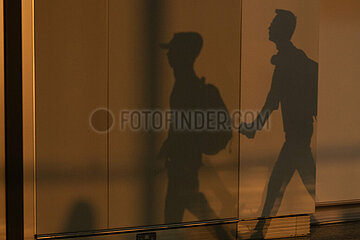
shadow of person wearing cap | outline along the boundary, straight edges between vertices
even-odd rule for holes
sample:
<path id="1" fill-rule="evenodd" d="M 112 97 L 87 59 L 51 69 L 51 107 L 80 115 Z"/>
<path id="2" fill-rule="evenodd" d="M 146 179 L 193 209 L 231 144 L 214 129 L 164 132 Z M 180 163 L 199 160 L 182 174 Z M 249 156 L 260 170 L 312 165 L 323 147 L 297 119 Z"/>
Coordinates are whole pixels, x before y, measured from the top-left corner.
<path id="1" fill-rule="evenodd" d="M 307 57 L 305 53 L 301 50 L 296 48 L 291 41 L 296 25 L 296 16 L 290 11 L 276 9 L 276 15 L 269 28 L 269 40 L 275 43 L 278 53 L 272 57 L 271 62 L 275 67 L 271 87 L 264 105 L 259 115 L 255 121 L 251 123 L 242 123 L 239 130 L 243 134 L 250 138 L 254 138 L 257 131 L 262 129 L 270 114 L 281 105 L 281 109 L 283 122 L 283 127 L 285 134 L 285 141 L 278 158 L 273 168 L 271 176 L 268 183 L 266 199 L 262 212 L 261 217 L 272 217 L 277 215 L 286 187 L 297 170 L 309 194 L 314 198 L 315 196 L 315 165 L 310 146 L 313 133 L 313 123 L 317 115 L 318 64 Z M 257 224 L 252 237 L 262 239 L 265 235 L 270 223 L 263 218 Z"/>
<path id="2" fill-rule="evenodd" d="M 165 207 L 165 223 L 178 223 L 182 221 L 185 209 L 189 210 L 192 214 L 201 220 L 210 220 L 218 218 L 210 206 L 204 194 L 199 191 L 199 181 L 198 177 L 199 171 L 202 165 L 202 155 L 208 144 L 202 140 L 199 132 L 195 132 L 190 129 L 176 128 L 182 124 L 178 118 L 172 118 L 168 135 L 159 152 L 159 158 L 165 161 L 168 174 L 168 183 Z M 203 103 L 206 98 L 212 95 L 218 98 L 222 109 L 226 108 L 215 85 L 205 84 L 205 79 L 197 76 L 194 70 L 194 63 L 202 48 L 203 40 L 200 34 L 193 32 L 183 32 L 175 34 L 169 44 L 161 44 L 161 47 L 168 49 L 167 55 L 169 64 L 173 70 L 175 81 L 173 89 L 170 98 L 170 107 L 172 111 L 177 111 L 184 112 L 199 109 L 204 109 Z M 226 230 L 220 226 L 216 226 L 214 232 L 217 238 L 222 240 L 231 239 Z M 218 150 L 225 147 L 227 140 L 224 143 Z M 204 97 L 204 92 L 210 93 L 207 97 Z"/>

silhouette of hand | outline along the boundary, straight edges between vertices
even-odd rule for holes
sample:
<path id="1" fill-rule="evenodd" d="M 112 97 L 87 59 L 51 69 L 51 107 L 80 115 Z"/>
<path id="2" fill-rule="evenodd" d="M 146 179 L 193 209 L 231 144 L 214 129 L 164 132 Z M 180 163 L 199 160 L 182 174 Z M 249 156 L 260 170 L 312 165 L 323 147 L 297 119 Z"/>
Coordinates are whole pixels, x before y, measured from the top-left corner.
<path id="1" fill-rule="evenodd" d="M 239 129 L 239 133 L 244 135 L 248 138 L 251 139 L 255 137 L 256 131 L 255 126 L 254 128 L 254 123 L 247 123 L 241 122 L 240 125 Z"/>

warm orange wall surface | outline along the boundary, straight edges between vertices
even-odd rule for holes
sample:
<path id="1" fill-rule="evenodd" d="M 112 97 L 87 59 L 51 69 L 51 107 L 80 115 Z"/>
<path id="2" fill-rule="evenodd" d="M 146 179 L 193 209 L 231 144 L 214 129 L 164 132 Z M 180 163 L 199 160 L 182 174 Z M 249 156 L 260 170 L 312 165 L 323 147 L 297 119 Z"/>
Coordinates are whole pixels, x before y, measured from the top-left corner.
<path id="1" fill-rule="evenodd" d="M 164 110 L 169 109 L 169 100 L 174 83 L 173 72 L 169 65 L 165 50 L 159 47 L 159 43 L 170 42 L 175 32 L 192 31 L 200 33 L 204 41 L 203 49 L 195 65 L 196 73 L 218 88 L 229 111 L 239 109 L 240 51 L 240 1 L 228 0 L 224 3 L 217 0 L 195 1 L 191 0 L 163 1 L 153 1 L 148 5 L 146 0 L 75 0 L 35 0 L 35 27 L 36 153 L 36 221 L 38 234 L 122 227 L 130 227 L 168 223 L 164 218 L 168 175 L 165 170 L 156 175 L 152 174 L 158 152 L 167 135 L 167 130 L 150 133 L 143 131 L 120 130 L 120 110 L 143 110 L 153 108 Z M 235 131 L 231 145 L 216 155 L 203 157 L 203 166 L 198 174 L 199 187 L 210 207 L 206 209 L 196 201 L 190 207 L 197 215 L 186 211 L 181 221 L 187 222 L 217 218 L 237 217 L 238 175 L 238 139 Z M 89 121 L 90 114 L 98 108 L 107 106 L 114 113 L 114 128 L 107 134 L 99 134 L 91 129 Z"/>
<path id="2" fill-rule="evenodd" d="M 360 39 L 360 1 L 356 0 L 345 0 L 341 1 L 329 0 L 321 0 L 320 31 L 320 59 L 318 133 L 317 180 L 317 202 L 349 200 L 360 199 L 360 191 L 357 185 L 360 180 L 359 170 L 360 168 L 360 138 L 359 134 L 360 128 L 359 124 L 360 114 L 358 105 L 360 101 L 359 88 L 360 90 L 360 51 L 359 47 Z"/>
<path id="3" fill-rule="evenodd" d="M 141 9 L 136 1 L 110 1 L 110 9 L 103 0 L 53 1 L 36 0 L 37 13 L 35 17 L 36 53 L 37 174 L 38 233 L 45 233 L 77 230 L 71 225 L 72 211 L 80 206 L 88 209 L 94 221 L 88 221 L 88 228 L 101 228 L 143 224 L 143 202 L 148 201 L 142 191 L 147 183 L 141 176 L 145 172 L 146 160 L 150 159 L 148 152 L 144 155 L 142 139 L 134 134 L 127 136 L 125 132 L 114 131 L 108 136 L 95 134 L 87 124 L 89 115 L 93 109 L 108 105 L 116 114 L 123 108 L 147 106 L 146 97 L 148 84 L 145 77 L 148 61 L 136 39 L 147 33 L 126 23 L 134 20 L 133 24 L 144 24 L 136 16 Z M 318 129 L 317 138 L 317 202 L 360 199 L 360 193 L 357 189 L 360 150 L 360 142 L 358 122 L 360 115 L 355 104 L 360 100 L 358 92 L 360 71 L 356 64 L 360 63 L 360 51 L 355 50 L 360 39 L 358 10 L 360 6 L 359 0 L 321 0 L 320 29 L 320 51 L 318 56 L 317 33 L 317 5 L 311 0 L 305 0 L 315 6 L 308 9 L 302 1 L 266 1 L 268 8 L 256 8 L 255 4 L 263 1 L 247 0 L 244 5 L 243 40 L 242 105 L 244 109 L 257 109 L 262 106 L 269 88 L 273 68 L 270 64 L 270 58 L 277 51 L 267 38 L 267 28 L 274 15 L 274 8 L 288 8 L 297 13 L 299 22 L 294 38 L 294 43 L 320 64 Z M 164 7 L 164 22 L 157 40 L 169 41 L 175 31 L 198 31 L 204 36 L 204 48 L 196 66 L 197 73 L 219 88 L 228 107 L 232 110 L 238 108 L 238 99 L 240 23 L 238 0 L 227 1 L 229 5 L 218 6 L 217 0 L 209 1 L 206 9 L 191 0 L 168 2 Z M 265 187 L 283 141 L 281 114 L 277 112 L 272 115 L 272 132 L 264 131 L 257 136 L 257 143 L 242 138 L 241 186 L 240 217 L 259 216 L 266 191 Z M 221 217 L 232 217 L 236 215 L 235 205 L 228 204 L 237 200 L 237 153 L 238 139 L 233 138 L 233 152 L 225 151 L 215 157 L 208 157 L 200 175 L 201 188 L 214 211 Z M 295 176 L 285 196 L 280 214 L 309 212 L 313 210 L 313 200 L 307 195 L 299 177 Z M 173 82 L 173 77 L 164 52 L 156 47 L 158 83 L 161 87 L 156 100 L 160 107 L 167 109 Z M 163 172 L 153 181 L 157 188 L 153 223 L 162 223 L 166 176 Z M 166 133 L 157 138 L 152 154 L 156 153 Z M 186 212 L 184 219 L 189 222 L 195 219 Z M 246 11 L 246 7 L 256 9 L 255 15 L 252 11 Z M 294 200 L 303 203 L 294 206 Z M 262 49 L 260 53 L 251 49 Z M 119 169 L 131 170 L 123 173 Z M 261 15 L 262 19 L 257 18 L 256 13 Z"/>

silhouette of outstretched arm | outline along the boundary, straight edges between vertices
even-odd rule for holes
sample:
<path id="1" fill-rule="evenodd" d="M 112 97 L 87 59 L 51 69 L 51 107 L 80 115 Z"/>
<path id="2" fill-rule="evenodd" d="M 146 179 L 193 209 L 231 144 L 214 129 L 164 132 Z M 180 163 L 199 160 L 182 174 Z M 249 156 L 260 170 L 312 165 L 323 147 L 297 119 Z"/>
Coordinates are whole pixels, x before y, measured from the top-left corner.
<path id="1" fill-rule="evenodd" d="M 249 138 L 254 138 L 256 131 L 260 131 L 268 120 L 270 116 L 273 111 L 278 109 L 279 108 L 280 98 L 281 98 L 280 93 L 280 72 L 278 68 L 279 67 L 276 67 L 274 72 L 272 81 L 271 88 L 267 96 L 265 103 L 256 119 L 251 123 L 242 123 L 241 122 L 239 131 L 242 135 L 243 134 Z"/>

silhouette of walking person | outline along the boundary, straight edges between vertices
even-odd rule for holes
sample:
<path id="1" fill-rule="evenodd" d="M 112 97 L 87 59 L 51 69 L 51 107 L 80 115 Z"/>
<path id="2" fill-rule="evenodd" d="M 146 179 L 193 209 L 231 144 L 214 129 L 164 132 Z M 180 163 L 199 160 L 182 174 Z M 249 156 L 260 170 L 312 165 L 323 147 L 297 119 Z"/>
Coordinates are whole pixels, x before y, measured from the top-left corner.
<path id="1" fill-rule="evenodd" d="M 202 164 L 202 154 L 205 148 L 205 141 L 201 141 L 199 132 L 195 132 L 190 129 L 176 129 L 175 126 L 179 126 L 179 119 L 172 117 L 168 135 L 159 152 L 159 158 L 165 160 L 168 174 L 168 183 L 165 207 L 165 223 L 178 223 L 182 221 L 185 209 L 189 210 L 193 215 L 202 220 L 209 220 L 217 218 L 215 213 L 209 204 L 204 194 L 199 191 L 199 183 L 198 174 Z M 220 96 L 216 87 L 212 85 L 205 84 L 205 79 L 197 76 L 194 69 L 194 63 L 202 48 L 203 40 L 200 34 L 193 32 L 181 32 L 175 34 L 169 44 L 161 44 L 162 48 L 168 49 L 167 55 L 169 64 L 173 70 L 175 81 L 173 89 L 170 98 L 170 106 L 172 111 L 179 111 L 186 112 L 204 108 L 203 103 L 208 99 L 204 97 L 204 92 L 219 94 L 215 96 Z M 215 234 L 218 239 L 230 239 L 226 231 L 221 227 L 216 227 Z"/>
<path id="2" fill-rule="evenodd" d="M 266 199 L 261 217 L 267 217 L 276 216 L 286 188 L 296 170 L 297 170 L 309 194 L 314 198 L 315 194 L 315 165 L 310 146 L 313 133 L 313 122 L 317 115 L 317 94 L 318 72 L 318 64 L 307 57 L 305 53 L 301 50 L 296 48 L 291 41 L 296 25 L 296 18 L 294 14 L 287 10 L 282 10 L 276 9 L 276 15 L 269 28 L 269 40 L 275 43 L 278 53 L 272 57 L 271 62 L 275 67 L 272 80 L 271 88 L 269 92 L 265 103 L 260 113 L 253 123 L 241 123 L 239 131 L 249 138 L 254 138 L 257 131 L 262 129 L 272 112 L 281 106 L 282 117 L 283 121 L 283 127 L 285 134 L 285 143 L 284 143 L 274 167 L 268 183 Z M 252 235 L 253 238 L 264 238 L 269 222 L 262 218 L 257 224 Z"/>

